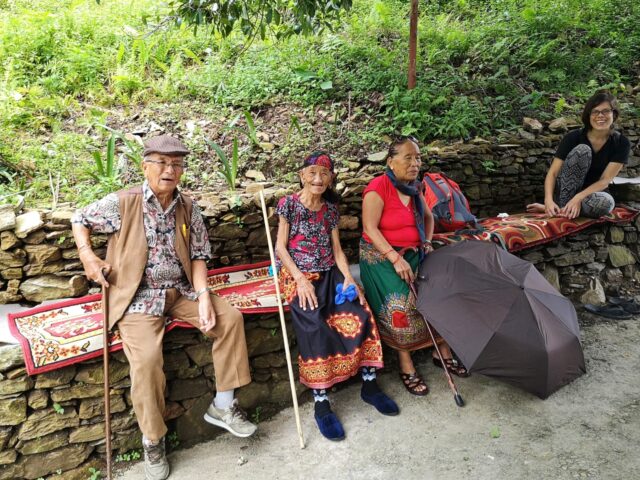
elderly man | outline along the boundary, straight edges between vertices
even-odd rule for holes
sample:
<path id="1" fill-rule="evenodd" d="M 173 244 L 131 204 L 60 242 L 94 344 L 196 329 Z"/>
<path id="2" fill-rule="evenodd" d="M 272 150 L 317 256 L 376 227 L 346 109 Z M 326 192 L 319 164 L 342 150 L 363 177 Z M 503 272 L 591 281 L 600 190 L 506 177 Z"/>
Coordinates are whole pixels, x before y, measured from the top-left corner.
<path id="1" fill-rule="evenodd" d="M 163 419 L 165 379 L 163 368 L 162 344 L 165 317 L 169 316 L 189 322 L 214 340 L 212 351 L 216 382 L 216 395 L 204 417 L 207 422 L 226 429 L 238 437 L 247 437 L 254 433 L 257 427 L 249 422 L 234 398 L 234 390 L 251 382 L 242 314 L 224 300 L 209 293 L 206 262 L 211 258 L 211 248 L 202 216 L 196 204 L 177 190 L 189 150 L 177 139 L 163 134 L 145 143 L 143 168 L 145 180 L 142 186 L 113 193 L 77 212 L 73 220 L 73 234 L 86 275 L 92 280 L 106 287 L 110 328 L 117 324 L 130 365 L 132 402 L 143 437 L 146 478 L 150 480 L 165 479 L 169 474 L 169 465 L 165 455 L 164 439 L 167 429 Z M 110 234 L 105 262 L 91 250 L 90 232 Z"/>

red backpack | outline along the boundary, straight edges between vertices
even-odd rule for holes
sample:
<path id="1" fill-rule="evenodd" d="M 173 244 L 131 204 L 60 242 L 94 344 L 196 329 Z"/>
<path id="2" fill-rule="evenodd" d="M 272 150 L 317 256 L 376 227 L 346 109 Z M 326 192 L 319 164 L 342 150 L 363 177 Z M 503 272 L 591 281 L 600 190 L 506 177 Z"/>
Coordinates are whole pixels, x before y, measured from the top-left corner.
<path id="1" fill-rule="evenodd" d="M 431 210 L 434 218 L 434 233 L 453 232 L 466 228 L 479 229 L 477 219 L 470 211 L 469 203 L 457 183 L 450 179 L 445 175 L 441 173 L 426 173 L 423 179 L 423 183 L 425 187 L 425 199 L 427 204 Z"/>

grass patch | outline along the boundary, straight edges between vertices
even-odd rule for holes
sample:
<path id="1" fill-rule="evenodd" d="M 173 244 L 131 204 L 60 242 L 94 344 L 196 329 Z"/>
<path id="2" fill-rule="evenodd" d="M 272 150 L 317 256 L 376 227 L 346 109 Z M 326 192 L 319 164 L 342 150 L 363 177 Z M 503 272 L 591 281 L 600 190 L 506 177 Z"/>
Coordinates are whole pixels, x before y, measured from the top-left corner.
<path id="1" fill-rule="evenodd" d="M 256 111 L 278 103 L 294 103 L 312 112 L 319 108 L 331 111 L 337 121 L 345 118 L 348 107 L 362 116 L 342 138 L 338 128 L 327 128 L 327 144 L 346 141 L 355 150 L 363 139 L 394 133 L 412 134 L 424 141 L 466 139 L 515 127 L 524 115 L 545 119 L 577 111 L 583 101 L 598 87 L 619 91 L 640 72 L 640 3 L 634 0 L 443 0 L 421 3 L 417 87 L 410 92 L 405 89 L 408 35 L 408 1 L 359 0 L 335 31 L 312 37 L 293 37 L 277 43 L 270 39 L 249 44 L 238 32 L 223 40 L 202 29 L 176 28 L 152 24 L 164 7 L 155 0 L 105 0 L 98 5 L 94 0 L 5 0 L 0 2 L 0 196 L 27 189 L 30 201 L 47 202 L 53 194 L 49 173 L 60 176 L 58 200 L 91 199 L 120 183 L 97 182 L 91 175 L 94 162 L 93 151 L 105 151 L 108 135 L 93 128 L 98 124 L 113 126 L 113 110 L 130 115 L 159 105 L 198 102 L 217 111 Z M 295 129 L 303 133 L 309 129 L 301 118 Z M 310 140 L 297 137 L 300 146 Z M 251 161 L 264 161 L 257 153 Z"/>

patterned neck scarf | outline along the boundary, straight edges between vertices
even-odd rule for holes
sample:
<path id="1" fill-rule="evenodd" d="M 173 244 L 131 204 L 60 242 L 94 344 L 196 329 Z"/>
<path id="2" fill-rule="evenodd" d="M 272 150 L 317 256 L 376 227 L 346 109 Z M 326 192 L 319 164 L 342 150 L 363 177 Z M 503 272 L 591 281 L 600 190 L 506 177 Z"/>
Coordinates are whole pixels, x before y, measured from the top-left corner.
<path id="1" fill-rule="evenodd" d="M 413 200 L 414 206 L 413 212 L 421 241 L 421 245 L 425 243 L 426 239 L 426 229 L 424 219 L 425 212 L 424 208 L 424 204 L 422 200 L 422 185 L 419 180 L 415 180 L 407 184 L 407 183 L 400 182 L 396 179 L 395 175 L 391 169 L 387 167 L 385 173 L 389 178 L 395 188 L 405 195 L 409 195 Z"/>

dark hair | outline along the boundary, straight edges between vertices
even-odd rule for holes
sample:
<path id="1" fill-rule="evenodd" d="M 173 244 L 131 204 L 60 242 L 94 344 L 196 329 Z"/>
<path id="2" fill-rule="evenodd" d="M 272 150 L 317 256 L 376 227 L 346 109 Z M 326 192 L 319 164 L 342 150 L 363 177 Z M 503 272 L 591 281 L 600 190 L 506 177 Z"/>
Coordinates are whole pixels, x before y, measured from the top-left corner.
<path id="1" fill-rule="evenodd" d="M 341 200 L 341 196 L 335 189 L 334 191 L 333 185 L 330 185 L 325 191 L 322 195 L 322 198 L 326 201 L 330 203 L 335 204 L 337 205 Z M 334 182 L 335 184 L 335 179 Z"/>
<path id="2" fill-rule="evenodd" d="M 418 140 L 412 136 L 397 136 L 399 137 L 394 137 L 388 147 L 387 154 L 385 158 L 385 161 L 392 157 L 398 153 L 398 147 L 409 141 L 413 142 L 417 146 L 419 146 Z"/>
<path id="3" fill-rule="evenodd" d="M 597 92 L 588 99 L 584 107 L 581 117 L 581 119 L 587 131 L 591 129 L 590 117 L 593 109 L 600 104 L 605 102 L 609 103 L 613 112 L 613 121 L 615 122 L 619 116 L 619 111 L 615 97 L 610 92 L 602 90 Z"/>
<path id="4" fill-rule="evenodd" d="M 334 164 L 333 160 L 328 153 L 328 152 L 320 150 L 312 153 L 304 159 L 301 166 L 301 170 L 309 166 L 314 165 L 316 159 L 322 156 L 326 156 L 331 165 L 330 172 L 334 174 L 333 168 Z M 338 204 L 341 200 L 341 195 L 335 190 L 336 180 L 337 176 L 334 176 L 333 181 L 322 194 L 322 198 L 329 203 Z M 300 180 L 300 186 L 303 187 L 302 180 Z"/>

